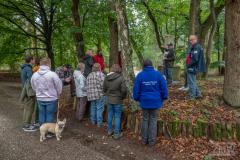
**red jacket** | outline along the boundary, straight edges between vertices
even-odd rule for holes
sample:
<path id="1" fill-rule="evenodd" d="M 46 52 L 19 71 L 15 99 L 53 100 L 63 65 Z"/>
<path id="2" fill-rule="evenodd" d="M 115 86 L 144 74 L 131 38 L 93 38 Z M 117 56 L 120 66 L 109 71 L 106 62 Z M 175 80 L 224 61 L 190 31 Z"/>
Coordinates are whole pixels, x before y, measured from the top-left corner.
<path id="1" fill-rule="evenodd" d="M 95 63 L 99 63 L 101 67 L 101 71 L 104 71 L 105 67 L 104 61 L 104 57 L 102 55 L 98 54 L 96 54 L 93 58 Z"/>

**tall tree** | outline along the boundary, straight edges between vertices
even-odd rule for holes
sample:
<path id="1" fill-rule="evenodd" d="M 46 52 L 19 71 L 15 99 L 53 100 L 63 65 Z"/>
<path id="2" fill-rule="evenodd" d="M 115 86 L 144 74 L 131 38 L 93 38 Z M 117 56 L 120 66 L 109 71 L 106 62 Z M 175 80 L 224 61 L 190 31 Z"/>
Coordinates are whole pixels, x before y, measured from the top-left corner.
<path id="1" fill-rule="evenodd" d="M 123 74 L 125 78 L 126 83 L 128 90 L 129 95 L 132 95 L 132 90 L 134 79 L 135 76 L 134 76 L 132 56 L 132 52 L 130 43 L 129 34 L 128 21 L 126 13 L 126 1 L 124 0 L 114 0 L 116 9 L 117 16 L 118 30 L 120 32 L 118 32 L 120 47 L 122 55 L 123 63 Z M 135 102 L 131 99 L 131 109 L 132 111 L 136 111 L 138 108 Z"/>
<path id="2" fill-rule="evenodd" d="M 216 20 L 219 14 L 220 14 L 224 7 L 224 4 L 222 0 L 218 0 L 216 4 L 214 6 L 214 2 L 213 0 L 209 0 L 210 8 L 210 12 L 206 19 L 202 22 L 201 21 L 201 1 L 199 0 L 191 0 L 190 5 L 189 17 L 190 17 L 189 31 L 189 35 L 190 35 L 194 34 L 198 36 L 200 44 L 201 44 L 203 48 L 207 49 L 206 56 L 207 57 L 206 62 L 206 64 L 207 72 L 211 61 L 210 56 L 211 58 L 212 41 L 215 34 L 216 28 Z M 206 72 L 205 77 L 207 74 Z M 210 31 L 210 35 L 209 33 Z"/>
<path id="3" fill-rule="evenodd" d="M 112 1 L 108 1 L 108 5 L 112 14 L 109 14 L 108 17 L 108 24 L 109 30 L 110 36 L 109 34 L 110 45 L 109 62 L 109 66 L 111 66 L 115 63 L 118 63 L 119 54 L 118 41 L 118 28 L 116 16 L 115 14 L 116 10 L 114 3 Z"/>
<path id="4" fill-rule="evenodd" d="M 159 28 L 157 21 L 152 12 L 147 2 L 145 1 L 147 0 L 142 0 L 142 3 L 145 7 L 147 11 L 148 16 L 150 19 L 153 25 L 154 29 L 157 42 L 159 49 L 163 52 L 164 52 L 162 47 L 163 41 L 162 43 L 161 36 L 162 36 L 160 31 Z"/>
<path id="5" fill-rule="evenodd" d="M 71 11 L 72 9 L 72 14 L 74 22 L 74 25 L 76 28 L 74 35 L 75 44 L 76 48 L 76 52 L 78 59 L 78 61 L 82 61 L 82 59 L 84 56 L 85 55 L 84 50 L 84 43 L 83 32 L 81 28 L 82 28 L 80 19 L 79 10 L 79 0 L 72 0 L 72 6 Z M 88 9 L 85 13 L 83 19 L 87 13 Z"/>
<path id="6" fill-rule="evenodd" d="M 226 64 L 224 80 L 224 89 L 223 96 L 225 101 L 232 106 L 235 106 L 240 107 L 240 66 L 239 68 L 240 60 L 240 1 L 238 0 L 233 0 L 225 2 L 226 8 L 225 20 L 226 22 L 226 51 L 225 58 Z"/>
<path id="7" fill-rule="evenodd" d="M 28 0 L 10 0 L 1 2 L 0 3 L 1 8 L 6 12 L 0 12 L 0 18 L 2 18 L 8 21 L 16 26 L 21 33 L 22 34 L 36 39 L 43 43 L 45 46 L 45 48 L 35 48 L 38 49 L 42 49 L 46 50 L 48 56 L 51 60 L 51 63 L 53 68 L 55 67 L 54 54 L 52 44 L 52 38 L 53 32 L 59 21 L 54 18 L 55 16 L 58 5 L 63 1 L 61 0 L 48 0 L 50 1 L 42 0 L 34 0 L 36 1 Z M 37 34 L 28 31 L 26 25 L 29 24 L 35 29 L 36 29 Z"/>

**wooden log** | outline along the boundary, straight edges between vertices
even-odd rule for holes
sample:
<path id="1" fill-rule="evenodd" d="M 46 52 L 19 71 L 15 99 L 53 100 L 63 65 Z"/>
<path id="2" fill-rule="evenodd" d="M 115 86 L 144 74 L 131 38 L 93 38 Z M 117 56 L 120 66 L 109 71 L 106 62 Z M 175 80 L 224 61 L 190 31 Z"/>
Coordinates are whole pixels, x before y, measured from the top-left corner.
<path id="1" fill-rule="evenodd" d="M 239 142 L 240 140 L 240 124 L 238 123 L 236 123 L 236 138 Z"/>
<path id="2" fill-rule="evenodd" d="M 162 120 L 158 120 L 157 125 L 157 136 L 162 136 L 165 134 L 163 133 L 164 127 L 164 122 Z"/>
<path id="3" fill-rule="evenodd" d="M 189 121 L 185 121 L 184 123 L 186 130 L 186 137 L 190 137 L 192 134 L 192 123 Z"/>
<path id="4" fill-rule="evenodd" d="M 234 127 L 232 123 L 226 123 L 225 125 L 227 134 L 226 137 L 226 139 L 230 139 L 234 138 Z"/>
<path id="5" fill-rule="evenodd" d="M 169 124 L 168 127 L 169 125 L 169 130 L 172 136 L 172 137 L 176 137 L 180 135 L 181 133 L 180 134 L 181 130 L 180 122 L 178 121 L 175 121 L 167 123 Z"/>
<path id="6" fill-rule="evenodd" d="M 222 136 L 222 134 L 221 123 L 217 122 L 213 124 L 210 124 L 209 127 L 209 138 L 215 140 L 221 140 Z"/>

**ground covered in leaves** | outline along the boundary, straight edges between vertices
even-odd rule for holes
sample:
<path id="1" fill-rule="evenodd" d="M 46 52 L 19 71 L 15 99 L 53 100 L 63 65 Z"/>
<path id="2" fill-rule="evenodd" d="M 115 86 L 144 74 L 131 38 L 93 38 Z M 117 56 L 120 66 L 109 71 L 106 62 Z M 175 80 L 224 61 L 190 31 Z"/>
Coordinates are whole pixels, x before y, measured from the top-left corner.
<path id="1" fill-rule="evenodd" d="M 169 88 L 169 100 L 166 101 L 163 107 L 160 111 L 160 119 L 167 121 L 179 120 L 190 121 L 194 123 L 198 120 L 210 122 L 223 122 L 221 121 L 228 122 L 235 121 L 237 118 L 237 116 L 234 109 L 225 104 L 222 98 L 223 86 L 223 81 L 222 77 L 213 77 L 206 80 L 199 80 L 199 87 L 202 93 L 203 97 L 202 99 L 194 100 L 186 100 L 187 92 L 181 91 L 177 89 L 182 86 L 180 84 L 174 85 Z"/>

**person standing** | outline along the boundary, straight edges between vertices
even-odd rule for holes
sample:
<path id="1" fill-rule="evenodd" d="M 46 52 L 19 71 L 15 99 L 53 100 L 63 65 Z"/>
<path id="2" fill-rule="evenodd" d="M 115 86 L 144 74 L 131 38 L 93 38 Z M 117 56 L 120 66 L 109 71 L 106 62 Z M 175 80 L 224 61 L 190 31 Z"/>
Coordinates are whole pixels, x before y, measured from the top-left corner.
<path id="1" fill-rule="evenodd" d="M 114 65 L 110 68 L 110 72 L 106 77 L 104 81 L 103 89 L 106 96 L 107 96 L 108 110 L 107 126 L 108 130 L 108 135 L 111 136 L 114 132 L 114 134 L 113 137 L 114 139 L 118 139 L 122 136 L 121 131 L 121 116 L 123 108 L 122 103 L 123 103 L 123 99 L 126 98 L 127 90 L 124 79 L 121 73 L 121 69 L 119 65 L 117 64 L 112 64 Z M 114 116 L 114 131 L 113 133 L 112 124 L 113 118 Z"/>
<path id="2" fill-rule="evenodd" d="M 39 111 L 39 121 L 40 125 L 41 125 L 48 122 L 52 123 L 56 121 L 55 113 L 57 109 L 57 101 L 62 91 L 62 82 L 56 73 L 50 70 L 51 66 L 51 62 L 49 58 L 42 58 L 40 61 L 40 69 L 36 72 L 33 75 L 31 79 L 32 88 L 36 93 L 37 100 Z"/>
<path id="3" fill-rule="evenodd" d="M 27 79 L 31 79 L 33 73 L 32 69 L 33 63 L 34 65 L 34 60 L 33 56 L 29 55 L 30 56 L 26 56 L 25 59 L 25 65 L 24 63 L 21 67 L 21 80 L 22 88 L 23 88 L 25 83 Z"/>
<path id="4" fill-rule="evenodd" d="M 87 78 L 87 97 L 89 102 L 90 100 L 91 104 L 91 108 L 90 112 L 92 125 L 97 123 L 98 127 L 101 127 L 103 119 L 102 116 L 104 110 L 105 96 L 104 98 L 103 88 L 103 84 L 105 76 L 101 71 L 100 66 L 101 68 L 100 64 L 96 63 L 95 63 L 92 68 L 92 71 Z"/>
<path id="5" fill-rule="evenodd" d="M 166 55 L 164 57 L 164 74 L 166 77 L 167 82 L 168 86 L 172 85 L 173 80 L 172 75 L 172 69 L 174 65 L 175 57 L 175 52 L 173 47 L 174 47 L 172 43 L 170 43 L 169 45 L 168 43 L 168 48 L 166 50 Z"/>
<path id="6" fill-rule="evenodd" d="M 133 90 L 133 99 L 139 102 L 142 109 L 142 115 L 143 117 L 141 131 L 142 143 L 145 144 L 153 145 L 156 143 L 157 129 L 158 108 L 162 107 L 163 103 L 168 97 L 168 91 L 166 83 L 166 81 L 163 76 L 160 72 L 155 70 L 153 66 L 152 61 L 148 59 L 145 59 L 143 65 L 143 71 L 138 74 L 135 80 Z"/>
<path id="7" fill-rule="evenodd" d="M 93 57 L 94 63 L 99 63 L 101 67 L 101 71 L 104 72 L 105 66 L 104 58 L 102 53 L 102 49 L 98 49 L 96 55 Z"/>
<path id="8" fill-rule="evenodd" d="M 203 49 L 199 43 L 198 44 L 198 39 L 196 35 L 192 35 L 189 37 L 190 45 L 190 49 L 186 60 L 187 72 L 187 82 L 189 86 L 189 91 L 188 99 L 194 99 L 201 98 L 202 96 L 200 91 L 197 85 L 196 80 L 196 74 L 199 72 L 205 72 L 205 63 Z"/>
<path id="9" fill-rule="evenodd" d="M 63 84 L 63 86 L 67 86 L 70 85 L 70 89 L 71 95 L 73 98 L 75 95 L 75 86 L 73 76 L 73 72 L 72 68 L 70 64 L 65 64 L 61 66 L 56 69 L 56 72 L 59 77 L 61 80 Z"/>
<path id="10" fill-rule="evenodd" d="M 21 67 L 21 75 L 22 91 L 20 97 L 20 101 L 22 102 L 23 106 L 23 125 L 22 129 L 27 132 L 32 132 L 37 130 L 37 126 L 36 128 L 33 124 L 32 126 L 32 117 L 34 113 L 34 110 L 36 101 L 36 97 L 35 93 L 32 89 L 32 87 L 30 81 L 33 73 L 32 70 L 32 66 L 34 63 L 34 58 L 30 55 L 25 57 L 25 65 L 24 63 Z"/>
<path id="11" fill-rule="evenodd" d="M 84 61 L 85 67 L 84 76 L 87 77 L 88 77 L 88 75 L 92 72 L 92 68 L 94 63 L 93 56 L 93 52 L 91 49 L 87 51 L 87 53 L 83 59 Z"/>
<path id="12" fill-rule="evenodd" d="M 77 106 L 76 113 L 76 117 L 79 121 L 83 120 L 86 109 L 87 99 L 86 81 L 86 79 L 83 74 L 84 74 L 85 67 L 84 63 L 79 63 L 77 68 L 78 69 L 74 71 L 73 75 L 75 83 L 76 88 Z"/>

